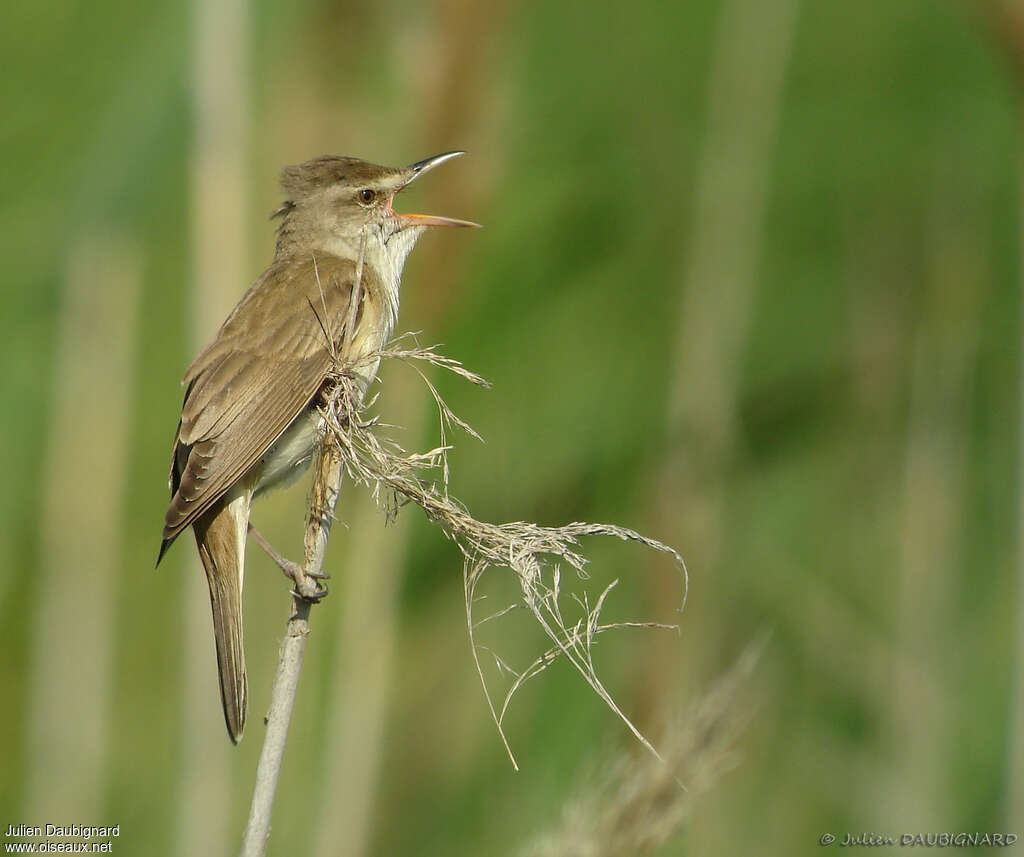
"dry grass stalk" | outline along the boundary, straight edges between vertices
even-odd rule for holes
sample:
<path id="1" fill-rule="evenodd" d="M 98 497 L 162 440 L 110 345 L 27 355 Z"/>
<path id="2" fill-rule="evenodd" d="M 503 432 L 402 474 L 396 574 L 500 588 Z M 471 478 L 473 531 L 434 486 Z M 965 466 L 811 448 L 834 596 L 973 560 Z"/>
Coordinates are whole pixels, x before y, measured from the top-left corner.
<path id="1" fill-rule="evenodd" d="M 758 661 L 765 639 L 752 643 L 738 661 L 692 709 L 688 716 L 679 719 L 659 743 L 665 753 L 664 763 L 644 754 L 622 754 L 597 775 L 595 784 L 587 789 L 566 808 L 560 829 L 530 844 L 524 853 L 533 857 L 612 857 L 650 854 L 678 831 L 693 809 L 698 796 L 709 789 L 721 775 L 739 763 L 733 747 L 751 716 L 750 707 L 738 698 Z"/>
<path id="2" fill-rule="evenodd" d="M 653 622 L 600 622 L 603 606 L 616 581 L 606 587 L 592 604 L 589 598 L 573 596 L 579 618 L 569 618 L 562 612 L 561 563 L 569 565 L 583 579 L 587 562 L 579 541 L 585 536 L 603 535 L 638 543 L 672 556 L 677 561 L 682 581 L 682 608 L 685 604 L 687 576 L 684 560 L 673 548 L 626 528 L 613 525 L 575 522 L 556 528 L 519 521 L 497 524 L 480 521 L 448 493 L 448 433 L 454 426 L 477 438 L 476 432 L 450 409 L 424 373 L 418 369 L 439 408 L 441 445 L 424 453 L 409 453 L 392 440 L 380 435 L 375 419 L 362 419 L 375 400 L 363 403 L 355 365 L 344 365 L 335 370 L 323 410 L 328 442 L 338 444 L 346 472 L 354 482 L 367 486 L 378 505 L 393 518 L 399 507 L 412 502 L 457 545 L 463 556 L 467 625 L 474 658 L 491 712 L 513 764 L 517 765 L 501 726 L 511 698 L 526 680 L 540 673 L 558 657 L 563 655 L 649 751 L 661 759 L 654 747 L 623 712 L 599 679 L 591 654 L 596 635 L 615 628 L 637 627 L 666 629 L 677 627 Z M 516 672 L 499 660 L 499 665 L 515 677 L 499 708 L 495 704 L 483 673 L 474 631 L 480 624 L 501 617 L 516 606 L 526 606 L 551 642 L 551 647 L 522 672 Z M 508 568 L 516 574 L 522 595 L 522 605 L 512 605 L 479 621 L 474 618 L 477 586 L 489 568 Z M 455 360 L 438 353 L 434 347 L 419 347 L 404 337 L 365 359 L 370 362 L 389 357 L 413 364 L 419 361 L 454 373 L 477 385 L 488 386 L 486 381 Z"/>

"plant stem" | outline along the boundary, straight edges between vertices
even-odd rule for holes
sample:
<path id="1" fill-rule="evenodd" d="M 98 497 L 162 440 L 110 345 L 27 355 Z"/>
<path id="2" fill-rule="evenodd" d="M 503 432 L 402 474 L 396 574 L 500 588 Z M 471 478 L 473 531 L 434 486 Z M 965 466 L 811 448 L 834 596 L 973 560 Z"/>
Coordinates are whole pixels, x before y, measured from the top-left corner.
<path id="1" fill-rule="evenodd" d="M 279 663 L 272 690 L 266 722 L 267 727 L 258 765 L 252 802 L 239 857 L 262 857 L 265 853 L 273 804 L 308 634 L 310 609 L 314 601 L 295 593 L 307 591 L 303 582 L 296 582 L 296 591 L 292 595 L 292 611 L 281 646 Z M 336 443 L 327 440 L 322 444 L 317 464 L 305 537 L 304 573 L 320 573 L 342 479 L 341 457 Z M 307 577 L 305 583 L 315 587 L 315 580 Z"/>

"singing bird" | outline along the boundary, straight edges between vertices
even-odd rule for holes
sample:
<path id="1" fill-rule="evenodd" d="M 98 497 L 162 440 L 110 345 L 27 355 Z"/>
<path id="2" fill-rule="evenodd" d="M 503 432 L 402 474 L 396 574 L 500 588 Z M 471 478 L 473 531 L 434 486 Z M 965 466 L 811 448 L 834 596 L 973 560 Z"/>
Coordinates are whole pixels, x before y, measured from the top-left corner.
<path id="1" fill-rule="evenodd" d="M 157 565 L 175 539 L 191 525 L 209 586 L 222 702 L 228 732 L 234 744 L 240 740 L 245 722 L 247 687 L 242 630 L 242 596 L 245 550 L 252 498 L 298 476 L 308 465 L 322 436 L 317 398 L 338 360 L 353 367 L 363 395 L 377 373 L 379 351 L 391 337 L 398 315 L 401 272 L 409 252 L 428 226 L 477 226 L 467 221 L 420 214 L 397 214 L 393 208 L 394 196 L 418 177 L 463 152 L 452 151 L 400 168 L 380 166 L 356 158 L 325 156 L 282 170 L 281 184 L 286 200 L 273 215 L 280 218 L 274 259 L 232 311 L 211 342 L 198 355 L 184 376 L 185 395 L 173 449 L 170 476 L 171 501 L 166 515 Z M 275 557 L 286 571 L 289 563 Z"/>

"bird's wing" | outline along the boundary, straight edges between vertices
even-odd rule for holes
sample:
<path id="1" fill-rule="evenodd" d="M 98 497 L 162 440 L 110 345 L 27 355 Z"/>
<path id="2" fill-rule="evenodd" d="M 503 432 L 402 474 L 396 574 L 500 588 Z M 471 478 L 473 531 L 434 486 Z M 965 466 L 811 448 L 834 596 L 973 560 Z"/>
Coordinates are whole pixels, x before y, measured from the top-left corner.
<path id="1" fill-rule="evenodd" d="M 355 273 L 353 262 L 325 254 L 275 261 L 238 304 L 212 341 L 199 355 L 185 375 L 186 393 L 172 458 L 171 475 L 172 499 L 166 515 L 161 553 L 261 458 L 317 394 L 333 364 L 332 351 L 338 345 L 347 314 Z"/>

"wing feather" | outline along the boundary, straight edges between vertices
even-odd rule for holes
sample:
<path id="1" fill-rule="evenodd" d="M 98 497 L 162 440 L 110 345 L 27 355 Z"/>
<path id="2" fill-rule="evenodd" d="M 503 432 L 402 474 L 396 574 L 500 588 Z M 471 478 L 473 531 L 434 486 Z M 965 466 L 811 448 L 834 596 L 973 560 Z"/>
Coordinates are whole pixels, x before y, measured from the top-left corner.
<path id="1" fill-rule="evenodd" d="M 354 263 L 325 254 L 276 261 L 238 303 L 212 342 L 199 355 L 185 375 L 187 390 L 172 459 L 172 497 L 165 520 L 163 550 L 254 466 L 316 396 L 333 364 L 332 352 L 339 344 L 355 274 Z M 334 342 L 327 342 L 324 331 L 329 331 Z M 281 291 L 287 292 L 287 301 L 281 300 Z"/>

